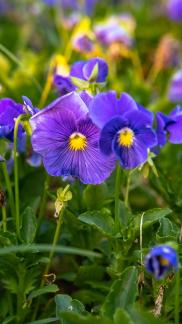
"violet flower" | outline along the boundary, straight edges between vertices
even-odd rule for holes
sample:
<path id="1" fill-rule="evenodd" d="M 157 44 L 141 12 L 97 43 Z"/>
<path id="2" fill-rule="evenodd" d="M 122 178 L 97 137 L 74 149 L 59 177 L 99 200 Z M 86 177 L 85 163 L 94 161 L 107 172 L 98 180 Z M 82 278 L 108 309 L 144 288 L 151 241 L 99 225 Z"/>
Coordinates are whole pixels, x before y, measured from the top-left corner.
<path id="1" fill-rule="evenodd" d="M 72 92 L 56 100 L 31 118 L 30 121 L 33 131 L 32 136 L 32 143 L 34 151 L 38 153 L 42 156 L 44 165 L 48 173 L 53 176 L 71 176 L 79 178 L 82 183 L 89 184 L 98 184 L 104 181 L 111 173 L 115 166 L 115 162 L 112 157 L 107 158 L 100 152 L 99 145 L 100 130 L 91 120 L 88 115 L 88 108 L 77 93 Z"/>
<path id="2" fill-rule="evenodd" d="M 157 125 L 156 132 L 157 136 L 158 144 L 159 147 L 163 147 L 167 142 L 167 138 L 169 140 L 168 141 L 174 144 L 181 144 L 182 142 L 182 110 L 180 106 L 177 106 L 176 108 L 172 110 L 170 114 L 166 115 L 160 112 L 159 111 L 156 115 L 156 119 Z"/>
<path id="3" fill-rule="evenodd" d="M 108 74 L 108 66 L 104 59 L 98 58 L 93 58 L 87 61 L 79 61 L 75 63 L 71 66 L 70 75 L 66 77 L 58 74 L 55 74 L 54 79 L 54 85 L 57 89 L 59 94 L 62 95 L 66 94 L 75 90 L 76 90 L 76 87 L 71 79 L 71 77 L 72 77 L 86 81 L 90 83 L 94 82 L 99 83 L 105 82 Z"/>
<path id="4" fill-rule="evenodd" d="M 160 245 L 162 246 L 157 246 L 153 247 L 145 258 L 145 267 L 147 271 L 155 276 L 155 278 L 159 280 L 165 277 L 165 276 L 168 272 L 173 270 L 177 271 L 178 269 L 178 259 L 176 251 L 171 247 L 167 245 Z"/>
<path id="5" fill-rule="evenodd" d="M 100 143 L 101 152 L 107 156 L 111 156 L 114 154 L 119 161 L 122 167 L 126 169 L 133 169 L 145 162 L 148 157 L 148 150 L 156 145 L 157 141 L 155 133 L 152 128 L 153 115 L 151 113 L 141 106 L 136 104 L 132 97 L 125 93 L 124 92 L 118 100 L 114 91 L 108 91 L 110 92 L 98 94 L 92 101 L 89 108 L 91 118 L 96 125 L 101 128 Z"/>
<path id="6" fill-rule="evenodd" d="M 17 103 L 13 100 L 9 98 L 4 98 L 0 100 L 0 138 L 4 138 L 3 137 L 8 139 L 13 142 L 14 132 L 15 120 L 20 114 L 24 114 L 23 105 Z M 18 138 L 20 138 L 22 137 L 24 132 L 22 127 L 23 126 L 19 125 L 18 132 Z"/>

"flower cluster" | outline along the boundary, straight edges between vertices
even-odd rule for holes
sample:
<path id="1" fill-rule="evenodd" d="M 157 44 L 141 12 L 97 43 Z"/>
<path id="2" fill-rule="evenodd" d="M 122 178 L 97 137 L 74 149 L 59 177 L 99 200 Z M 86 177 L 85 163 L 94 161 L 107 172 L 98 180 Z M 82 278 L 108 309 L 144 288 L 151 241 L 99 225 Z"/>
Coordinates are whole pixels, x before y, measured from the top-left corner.
<path id="1" fill-rule="evenodd" d="M 55 75 L 54 82 L 61 96 L 45 108 L 40 111 L 32 105 L 31 101 L 27 97 L 23 97 L 24 105 L 18 104 L 10 99 L 4 99 L 0 100 L 0 136 L 13 141 L 13 134 L 15 119 L 21 114 L 26 112 L 31 115 L 30 122 L 32 129 L 33 159 L 28 163 L 40 164 L 40 156 L 42 157 L 45 168 L 50 175 L 57 176 L 71 176 L 86 184 L 97 184 L 103 182 L 111 173 L 114 170 L 117 160 L 123 169 L 133 169 L 142 166 L 148 159 L 149 152 L 158 152 L 160 148 L 164 146 L 168 140 L 172 143 L 177 144 L 182 143 L 182 111 L 179 105 L 167 115 L 160 112 L 156 113 L 156 120 L 154 124 L 154 114 L 146 109 L 135 101 L 130 95 L 123 92 L 118 98 L 115 91 L 110 91 L 99 93 L 95 95 L 88 92 L 91 91 L 94 84 L 104 83 L 108 74 L 108 67 L 105 61 L 100 58 L 93 58 L 87 61 L 81 61 L 74 63 L 71 67 L 69 76 Z M 18 138 L 21 139 L 20 143 L 25 143 L 25 132 L 20 124 L 18 131 Z M 88 91 L 82 91 L 78 93 L 80 84 L 85 86 Z M 23 144 L 24 148 L 19 150 L 20 152 L 25 151 L 25 144 Z"/>

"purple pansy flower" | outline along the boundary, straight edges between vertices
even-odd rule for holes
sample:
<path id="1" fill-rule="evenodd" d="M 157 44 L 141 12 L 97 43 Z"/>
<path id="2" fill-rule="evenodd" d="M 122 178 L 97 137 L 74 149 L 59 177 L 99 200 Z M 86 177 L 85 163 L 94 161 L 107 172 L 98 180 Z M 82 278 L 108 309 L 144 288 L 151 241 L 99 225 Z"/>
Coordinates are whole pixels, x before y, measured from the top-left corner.
<path id="1" fill-rule="evenodd" d="M 73 85 L 69 76 L 68 77 L 57 74 L 54 77 L 53 83 L 55 87 L 56 87 L 58 91 L 60 96 L 64 95 L 73 91 L 76 90 L 76 86 Z"/>
<path id="2" fill-rule="evenodd" d="M 167 245 L 163 245 L 159 246 L 154 246 L 145 258 L 145 267 L 147 271 L 155 276 L 155 278 L 159 280 L 163 278 L 168 272 L 173 270 L 177 271 L 178 269 L 178 259 L 176 251 L 171 247 Z"/>
<path id="3" fill-rule="evenodd" d="M 156 116 L 157 127 L 156 130 L 158 142 L 158 147 L 162 147 L 166 144 L 167 140 L 167 134 L 168 136 L 168 141 L 174 144 L 178 144 L 182 143 L 182 110 L 180 106 L 177 106 L 176 108 L 172 110 L 170 114 L 166 115 L 160 112 L 157 113 Z"/>
<path id="4" fill-rule="evenodd" d="M 44 165 L 48 173 L 53 176 L 69 176 L 78 177 L 84 184 L 98 184 L 104 181 L 111 173 L 115 166 L 115 162 L 112 157 L 107 158 L 100 152 L 99 145 L 100 130 L 92 121 L 88 115 L 88 108 L 78 94 L 72 92 L 54 101 L 46 108 L 42 110 L 31 118 L 30 122 L 33 130 L 32 137 L 33 150 L 42 156 Z"/>
<path id="5" fill-rule="evenodd" d="M 108 66 L 106 62 L 101 58 L 93 58 L 87 61 L 79 61 L 75 63 L 71 66 L 70 76 L 85 80 L 86 81 L 101 83 L 99 82 L 105 82 L 106 79 L 108 74 Z M 92 77 L 93 72 L 96 67 L 97 67 L 97 71 L 96 75 Z"/>
<path id="6" fill-rule="evenodd" d="M 88 35 L 84 34 L 82 35 L 77 35 L 73 40 L 73 44 L 72 44 L 74 49 L 82 53 L 88 53 L 92 51 L 93 49 L 93 41 Z"/>
<path id="7" fill-rule="evenodd" d="M 17 103 L 13 100 L 9 98 L 4 98 L 0 100 L 0 138 L 4 137 L 10 140 L 11 141 L 13 141 L 14 129 L 15 124 L 15 120 L 20 114 L 24 114 L 23 107 L 23 105 Z M 21 125 L 19 125 L 18 132 L 18 138 L 21 138 L 23 134 L 23 129 Z"/>
<path id="8" fill-rule="evenodd" d="M 167 5 L 167 13 L 169 17 L 170 18 L 175 21 L 180 22 L 182 22 L 182 1 L 180 0 L 168 0 Z"/>
<path id="9" fill-rule="evenodd" d="M 178 70 L 174 75 L 171 81 L 168 97 L 169 97 L 170 101 L 174 102 L 178 102 L 182 101 L 182 70 Z"/>
<path id="10" fill-rule="evenodd" d="M 157 144 L 156 136 L 152 128 L 153 115 L 141 106 L 136 104 L 132 97 L 125 93 L 124 92 L 118 100 L 116 94 L 113 90 L 108 92 L 99 94 L 91 101 L 89 109 L 91 118 L 96 125 L 101 128 L 100 145 L 101 150 L 106 156 L 115 155 L 123 168 L 128 169 L 134 168 L 145 162 L 148 157 L 148 150 Z"/>
<path id="11" fill-rule="evenodd" d="M 63 95 L 73 91 L 76 90 L 76 86 L 72 83 L 71 77 L 74 77 L 85 81 L 92 82 L 100 83 L 105 82 L 108 74 L 108 66 L 104 59 L 98 58 L 93 58 L 87 61 L 79 61 L 75 63 L 71 66 L 70 75 L 66 77 L 58 74 L 55 74 L 54 79 L 54 84 L 58 91 L 60 95 Z M 93 74 L 96 68 L 96 72 L 93 76 Z"/>
<path id="12" fill-rule="evenodd" d="M 133 42 L 133 39 L 129 30 L 134 28 L 133 24 L 134 25 L 132 17 L 124 15 L 122 16 L 112 16 L 105 22 L 99 24 L 95 26 L 94 30 L 97 38 L 99 42 L 103 45 L 110 45 L 113 43 L 121 43 L 126 45 L 127 46 L 131 46 Z M 126 28 L 127 24 L 133 25 L 131 26 L 129 27 L 131 28 Z M 128 20 L 128 23 L 126 23 L 126 20 Z"/>

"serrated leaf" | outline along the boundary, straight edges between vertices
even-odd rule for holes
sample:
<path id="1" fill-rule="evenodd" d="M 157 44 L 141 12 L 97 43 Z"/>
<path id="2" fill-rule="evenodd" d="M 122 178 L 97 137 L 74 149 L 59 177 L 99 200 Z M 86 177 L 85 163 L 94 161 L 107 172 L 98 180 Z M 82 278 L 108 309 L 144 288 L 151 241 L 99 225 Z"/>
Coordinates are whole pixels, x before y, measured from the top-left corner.
<path id="1" fill-rule="evenodd" d="M 109 236 L 113 236 L 114 234 L 114 223 L 113 219 L 108 213 L 100 211 L 89 211 L 82 214 L 78 217 L 79 220 L 87 224 L 95 227 L 102 233 Z"/>
<path id="2" fill-rule="evenodd" d="M 36 217 L 34 211 L 31 207 L 27 207 L 23 213 L 22 216 L 22 223 L 21 234 L 21 238 L 22 242 L 30 244 L 31 243 L 33 243 L 36 233 L 37 226 L 37 222 Z"/>
<path id="3" fill-rule="evenodd" d="M 62 312 L 66 311 L 67 312 L 74 312 L 80 314 L 84 314 L 85 312 L 85 308 L 83 304 L 79 301 L 75 299 L 73 299 L 68 295 L 62 294 L 55 296 L 56 308 L 56 315 L 62 322 L 62 324 L 68 324 L 70 323 L 65 320 L 63 320 L 62 313 Z"/>
<path id="4" fill-rule="evenodd" d="M 150 226 L 158 221 L 164 217 L 168 215 L 172 212 L 171 209 L 167 208 L 154 208 L 156 209 L 152 209 L 145 212 L 143 218 L 143 223 L 142 228 L 144 229 Z M 139 231 L 140 227 L 141 218 L 142 214 L 141 214 L 134 216 L 134 223 L 135 231 Z"/>
<path id="5" fill-rule="evenodd" d="M 158 243 L 163 243 L 167 241 L 176 241 L 179 236 L 179 230 L 177 226 L 171 222 L 168 218 L 164 218 L 159 221 L 160 225 L 158 230 L 156 234 L 156 238 Z"/>
<path id="6" fill-rule="evenodd" d="M 57 285 L 53 284 L 52 285 L 48 285 L 36 290 L 32 291 L 28 298 L 30 300 L 44 294 L 51 293 L 57 293 L 55 292 L 59 291 L 59 287 Z"/>
<path id="7" fill-rule="evenodd" d="M 116 280 L 111 287 L 110 291 L 102 307 L 102 314 L 111 318 L 113 317 L 116 310 L 116 309 L 120 307 L 126 309 L 132 305 L 133 305 L 136 299 L 137 293 L 137 282 L 138 272 L 136 268 L 137 267 L 129 267 L 125 269 L 125 270 L 122 274 L 121 279 Z"/>

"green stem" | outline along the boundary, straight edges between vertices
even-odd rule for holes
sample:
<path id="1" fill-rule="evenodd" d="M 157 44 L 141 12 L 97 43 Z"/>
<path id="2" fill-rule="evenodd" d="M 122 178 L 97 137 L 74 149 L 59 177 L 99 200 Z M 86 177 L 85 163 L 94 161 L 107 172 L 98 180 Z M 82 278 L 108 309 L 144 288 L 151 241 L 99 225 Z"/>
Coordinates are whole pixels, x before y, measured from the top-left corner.
<path id="1" fill-rule="evenodd" d="M 175 324 L 180 324 L 179 314 L 180 298 L 180 270 L 179 268 L 176 274 L 176 278 L 175 293 Z"/>
<path id="2" fill-rule="evenodd" d="M 55 246 L 56 246 L 60 235 L 60 231 L 63 219 L 63 217 L 64 207 L 63 207 L 59 215 L 59 217 L 57 221 L 56 231 L 55 232 L 53 241 L 52 246 L 52 248 L 49 255 L 49 262 L 46 267 L 45 270 L 43 278 L 44 280 L 44 275 L 45 277 L 48 273 L 50 268 L 51 262 L 55 252 Z"/>
<path id="3" fill-rule="evenodd" d="M 47 193 L 50 182 L 51 177 L 47 174 L 46 173 L 46 178 L 44 184 L 44 189 L 40 205 L 38 217 L 38 229 L 40 225 L 40 224 L 44 214 L 45 210 L 45 206 L 47 197 Z"/>
<path id="4" fill-rule="evenodd" d="M 14 173 L 15 191 L 15 217 L 16 231 L 18 238 L 20 235 L 20 220 L 19 195 L 19 181 L 18 166 L 17 149 L 18 130 L 19 124 L 21 120 L 22 116 L 22 115 L 19 115 L 15 122 L 14 133 Z"/>
<path id="5" fill-rule="evenodd" d="M 129 171 L 127 181 L 126 187 L 125 198 L 124 203 L 125 201 L 125 205 L 128 209 L 129 207 L 129 193 L 130 187 L 131 177 L 132 171 Z"/>
<path id="6" fill-rule="evenodd" d="M 2 219 L 3 227 L 3 231 L 6 232 L 7 228 L 7 221 L 6 208 L 4 205 L 2 208 Z"/>
<path id="7" fill-rule="evenodd" d="M 10 179 L 9 174 L 7 168 L 6 162 L 3 162 L 2 164 L 2 168 L 4 176 L 5 181 L 8 194 L 9 198 L 9 201 L 11 213 L 13 218 L 14 218 L 14 213 L 15 209 L 14 204 L 14 200 L 12 188 Z"/>
<path id="8" fill-rule="evenodd" d="M 116 169 L 116 173 L 115 190 L 115 223 L 118 228 L 120 224 L 119 209 L 119 199 L 121 187 L 121 168 L 119 164 L 118 164 Z"/>
<path id="9" fill-rule="evenodd" d="M 63 207 L 59 215 L 59 217 L 57 221 L 56 231 L 55 232 L 53 241 L 51 250 L 50 251 L 49 258 L 49 262 L 46 267 L 44 273 L 43 277 L 42 278 L 40 287 L 42 288 L 44 284 L 44 279 L 47 274 L 48 274 L 51 264 L 51 262 L 55 252 L 55 248 L 57 244 L 59 238 L 60 232 L 61 227 L 63 219 L 63 215 L 64 207 Z M 36 319 L 37 313 L 39 309 L 40 303 L 40 299 L 39 299 L 35 307 L 34 313 L 33 314 L 32 321 L 34 321 Z"/>

